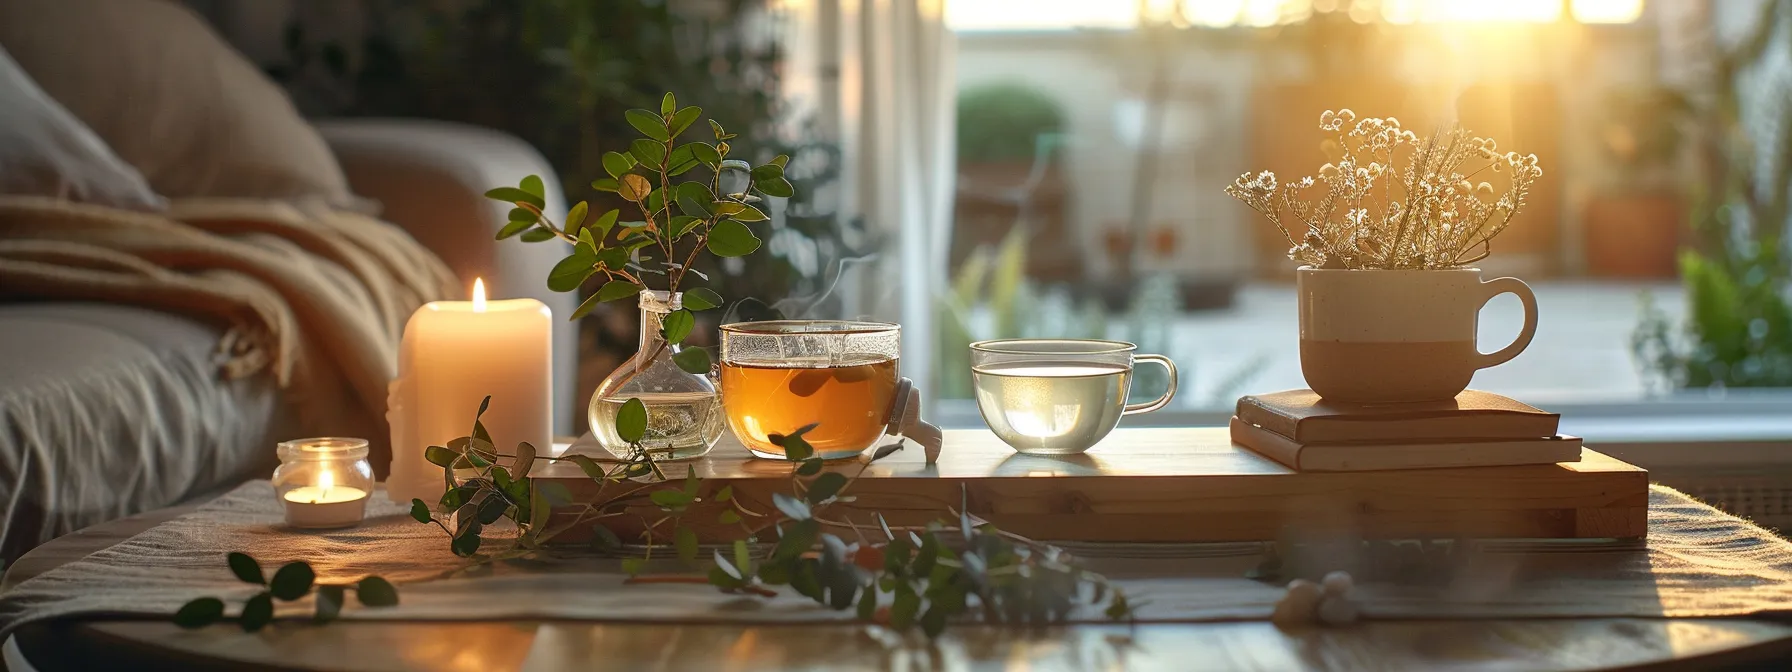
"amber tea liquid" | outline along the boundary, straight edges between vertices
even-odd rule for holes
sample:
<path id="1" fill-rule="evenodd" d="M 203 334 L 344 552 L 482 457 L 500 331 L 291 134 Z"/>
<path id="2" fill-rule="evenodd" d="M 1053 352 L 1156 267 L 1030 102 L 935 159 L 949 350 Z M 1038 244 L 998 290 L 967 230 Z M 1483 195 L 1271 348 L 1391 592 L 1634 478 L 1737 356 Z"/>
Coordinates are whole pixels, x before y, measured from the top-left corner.
<path id="1" fill-rule="evenodd" d="M 774 363 L 723 363 L 720 368 L 723 405 L 730 429 L 749 450 L 761 457 L 783 459 L 784 449 L 768 441 L 768 434 L 787 434 L 812 423 L 820 424 L 803 437 L 824 460 L 852 457 L 875 444 L 884 431 L 897 382 L 897 360 L 875 357 L 849 358 L 795 358 Z"/>

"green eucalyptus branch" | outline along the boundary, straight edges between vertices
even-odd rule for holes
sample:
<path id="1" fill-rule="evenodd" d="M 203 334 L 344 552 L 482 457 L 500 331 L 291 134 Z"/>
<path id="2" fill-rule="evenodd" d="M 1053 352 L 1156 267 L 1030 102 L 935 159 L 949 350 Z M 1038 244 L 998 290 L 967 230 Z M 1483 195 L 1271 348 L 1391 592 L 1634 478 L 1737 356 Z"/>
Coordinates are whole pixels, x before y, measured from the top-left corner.
<path id="1" fill-rule="evenodd" d="M 265 588 L 246 600 L 237 620 L 244 632 L 257 632 L 273 620 L 273 600 L 296 601 L 316 591 L 314 622 L 323 623 L 337 619 L 345 602 L 346 591 L 353 590 L 363 606 L 376 607 L 395 606 L 398 602 L 398 592 L 391 583 L 378 576 L 368 576 L 353 584 L 318 584 L 314 570 L 306 562 L 298 561 L 288 563 L 279 568 L 270 579 L 265 574 L 259 562 L 245 553 L 234 552 L 227 555 L 227 564 L 238 580 Z M 186 603 L 174 614 L 174 622 L 182 628 L 195 629 L 224 620 L 225 605 L 221 599 L 214 597 L 200 597 Z"/>

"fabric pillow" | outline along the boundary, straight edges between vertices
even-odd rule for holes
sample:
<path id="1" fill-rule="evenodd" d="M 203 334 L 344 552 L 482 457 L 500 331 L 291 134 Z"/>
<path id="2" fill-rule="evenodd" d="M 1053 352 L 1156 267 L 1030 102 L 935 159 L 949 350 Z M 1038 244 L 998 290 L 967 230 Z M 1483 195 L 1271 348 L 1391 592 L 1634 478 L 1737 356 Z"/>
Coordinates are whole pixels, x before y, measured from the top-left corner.
<path id="1" fill-rule="evenodd" d="M 4 49 L 0 49 L 0 193 L 49 196 L 135 210 L 158 210 L 166 203 L 150 189 L 141 173 L 117 157 L 104 142 L 63 107 L 47 95 L 21 70 Z"/>
<path id="2" fill-rule="evenodd" d="M 320 197 L 339 207 L 363 207 L 348 187 L 343 172 L 319 134 L 302 119 L 284 93 L 222 39 L 186 5 L 164 0 L 0 0 L 0 43 L 43 90 L 84 122 L 122 158 L 140 171 L 155 191 L 170 198 L 206 196 L 293 199 Z"/>

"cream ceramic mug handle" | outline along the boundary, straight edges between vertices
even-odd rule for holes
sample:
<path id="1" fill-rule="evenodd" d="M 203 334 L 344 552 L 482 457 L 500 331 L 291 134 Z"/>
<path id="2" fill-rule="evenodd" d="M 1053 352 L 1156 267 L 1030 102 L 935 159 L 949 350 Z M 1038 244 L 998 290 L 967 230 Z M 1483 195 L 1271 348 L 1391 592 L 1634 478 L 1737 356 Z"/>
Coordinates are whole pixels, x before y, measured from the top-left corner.
<path id="1" fill-rule="evenodd" d="M 1166 369 L 1169 375 L 1167 389 L 1161 397 L 1153 401 L 1134 404 L 1129 404 L 1124 407 L 1122 415 L 1127 415 L 1150 412 L 1163 408 L 1172 400 L 1178 388 L 1178 373 L 1175 364 L 1168 358 L 1161 355 L 1148 354 L 1134 356 L 1135 367 L 1138 363 L 1146 362 L 1157 364 Z"/>
<path id="2" fill-rule="evenodd" d="M 1517 296 L 1523 304 L 1525 319 L 1522 329 L 1512 343 L 1496 352 L 1477 355 L 1475 369 L 1482 369 L 1502 364 L 1514 358 L 1529 346 L 1535 335 L 1538 318 L 1538 309 L 1535 297 L 1531 288 L 1521 280 L 1511 277 L 1502 277 L 1480 283 L 1484 294 L 1477 311 L 1485 307 L 1486 303 L 1498 295 L 1509 292 Z"/>

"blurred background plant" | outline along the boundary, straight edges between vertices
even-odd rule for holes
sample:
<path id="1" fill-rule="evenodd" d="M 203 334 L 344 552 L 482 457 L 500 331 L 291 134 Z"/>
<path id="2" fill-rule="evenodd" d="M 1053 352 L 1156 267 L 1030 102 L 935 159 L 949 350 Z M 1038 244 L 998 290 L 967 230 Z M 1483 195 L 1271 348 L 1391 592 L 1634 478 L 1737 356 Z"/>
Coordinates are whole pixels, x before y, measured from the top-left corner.
<path id="1" fill-rule="evenodd" d="M 1785 250 L 1788 218 L 1792 213 L 1792 135 L 1788 130 L 1792 81 L 1783 74 L 1792 48 L 1792 0 L 1772 0 L 1761 4 L 1761 13 L 1731 45 L 1714 38 L 1708 48 L 1707 90 L 1687 92 L 1686 98 L 1696 113 L 1692 126 L 1702 180 L 1693 187 L 1692 223 L 1695 245 L 1681 251 L 1678 262 L 1688 307 L 1686 324 L 1677 329 L 1647 294 L 1643 298 L 1642 318 L 1632 337 L 1632 352 L 1646 375 L 1660 385 L 1691 388 L 1792 386 L 1792 269 Z"/>
<path id="2" fill-rule="evenodd" d="M 357 5 L 364 28 L 354 40 L 312 37 L 297 19 L 285 29 L 285 60 L 266 67 L 308 115 L 430 118 L 479 125 L 519 136 L 539 150 L 557 171 L 569 202 L 588 200 L 594 212 L 622 206 L 616 195 L 590 189 L 591 180 L 604 176 L 602 152 L 624 149 L 637 132 L 625 122 L 624 110 L 653 109 L 664 91 L 703 108 L 741 138 L 732 153 L 757 164 L 781 153 L 792 157 L 785 173 L 798 195 L 779 204 L 768 204 L 771 229 L 764 252 L 750 264 L 711 261 L 700 269 L 730 297 L 747 297 L 729 312 L 745 320 L 793 312 L 815 317 L 841 317 L 841 301 L 827 291 L 846 263 L 874 254 L 882 245 L 860 221 L 840 218 L 833 208 L 842 165 L 840 148 L 803 119 L 794 119 L 781 93 L 782 27 L 775 0 L 696 0 L 588 2 L 577 0 L 471 0 L 448 2 L 368 0 Z M 604 305 L 587 317 L 581 332 L 580 399 L 635 349 L 638 314 L 632 306 Z M 698 328 L 692 343 L 711 346 L 713 329 Z"/>

